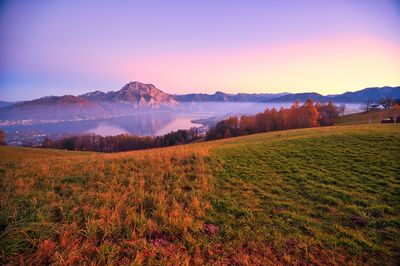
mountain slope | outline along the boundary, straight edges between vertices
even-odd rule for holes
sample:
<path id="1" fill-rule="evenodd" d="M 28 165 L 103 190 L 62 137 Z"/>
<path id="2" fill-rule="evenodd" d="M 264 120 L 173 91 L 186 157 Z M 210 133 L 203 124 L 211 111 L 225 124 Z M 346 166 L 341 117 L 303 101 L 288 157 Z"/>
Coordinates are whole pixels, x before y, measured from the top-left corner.
<path id="1" fill-rule="evenodd" d="M 72 95 L 67 95 L 63 96 L 51 96 L 38 99 L 31 101 L 20 102 L 11 106 L 5 107 L 0 109 L 0 120 L 26 120 L 30 119 L 37 120 L 51 120 L 55 119 L 59 120 L 78 119 L 86 119 L 106 115 L 109 113 L 105 108 L 98 104 Z"/>
<path id="2" fill-rule="evenodd" d="M 275 132 L 222 140 L 144 151 L 110 154 L 80 153 L 57 151 L 60 155 L 48 150 L 0 147 L 0 166 L 2 170 L 4 198 L 1 222 L 3 226 L 1 246 L 3 251 L 2 264 L 105 264 L 130 264 L 175 265 L 186 264 L 211 265 L 215 264 L 284 265 L 288 264 L 343 265 L 396 265 L 398 260 L 399 210 L 399 187 L 395 177 L 400 169 L 397 161 L 400 144 L 399 125 L 364 125 L 316 128 Z"/>
<path id="3" fill-rule="evenodd" d="M 302 102 L 304 102 L 308 99 L 314 99 L 312 100 L 317 101 L 326 102 L 329 97 L 316 93 L 295 93 L 297 94 L 292 94 L 286 95 L 279 97 L 267 100 L 265 101 L 268 102 L 288 102 L 292 103 L 298 100 Z"/>
<path id="4" fill-rule="evenodd" d="M 369 99 L 373 101 L 377 101 L 381 99 L 382 98 L 390 97 L 396 99 L 400 99 L 400 86 L 396 87 L 392 87 L 384 86 L 386 87 L 381 87 L 367 88 L 354 92 L 347 92 L 340 95 L 337 95 L 333 96 L 335 102 L 365 102 Z"/>

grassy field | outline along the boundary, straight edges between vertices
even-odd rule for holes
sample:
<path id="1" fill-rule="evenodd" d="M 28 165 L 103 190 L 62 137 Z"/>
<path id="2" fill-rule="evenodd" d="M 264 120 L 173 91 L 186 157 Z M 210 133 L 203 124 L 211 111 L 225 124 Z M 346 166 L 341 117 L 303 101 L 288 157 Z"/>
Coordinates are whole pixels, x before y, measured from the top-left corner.
<path id="1" fill-rule="evenodd" d="M 371 125 L 343 126 L 283 131 L 153 150 L 112 154 L 83 153 L 0 147 L 1 204 L 0 223 L 0 263 L 63 264 L 150 264 L 179 265 L 197 264 L 277 265 L 294 264 L 341 265 L 345 264 L 396 265 L 400 259 L 400 125 Z"/>
<path id="2" fill-rule="evenodd" d="M 376 111 L 372 111 L 353 114 L 348 115 L 340 116 L 336 122 L 336 125 L 351 125 L 368 124 L 372 124 L 381 123 L 381 120 L 393 116 L 395 117 L 400 116 L 400 109 L 398 106 L 397 108 L 393 108 L 388 110 Z"/>

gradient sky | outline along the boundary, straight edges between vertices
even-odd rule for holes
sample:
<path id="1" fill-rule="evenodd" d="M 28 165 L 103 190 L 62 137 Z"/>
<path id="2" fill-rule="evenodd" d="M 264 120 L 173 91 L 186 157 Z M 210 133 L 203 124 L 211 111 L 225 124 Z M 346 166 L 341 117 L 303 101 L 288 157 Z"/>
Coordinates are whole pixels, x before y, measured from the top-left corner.
<path id="1" fill-rule="evenodd" d="M 127 82 L 135 80 L 152 84 L 169 93 L 212 92 L 219 90 L 233 93 L 240 92 L 304 92 L 313 91 L 325 94 L 333 94 L 356 90 L 371 86 L 400 85 L 400 0 L 343 0 L 325 1 L 321 0 L 237 1 L 136 1 L 24 1 L 0 1 L 0 100 L 26 100 L 49 95 L 78 94 L 98 89 L 103 91 L 118 90 Z"/>

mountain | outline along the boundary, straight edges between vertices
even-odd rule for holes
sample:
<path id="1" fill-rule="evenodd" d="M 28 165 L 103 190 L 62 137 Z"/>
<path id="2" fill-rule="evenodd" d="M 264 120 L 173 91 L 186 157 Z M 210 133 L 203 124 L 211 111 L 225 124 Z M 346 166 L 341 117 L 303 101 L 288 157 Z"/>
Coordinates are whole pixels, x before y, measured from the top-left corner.
<path id="1" fill-rule="evenodd" d="M 315 101 L 326 102 L 328 101 L 348 103 L 359 103 L 367 101 L 369 99 L 373 101 L 377 101 L 383 98 L 390 97 L 396 99 L 400 99 L 400 86 L 396 87 L 390 87 L 387 86 L 383 87 L 377 87 L 367 88 L 353 92 L 347 92 L 342 94 L 325 96 L 314 92 L 304 93 L 297 93 L 293 94 L 287 93 L 281 93 L 271 94 L 267 93 L 251 94 L 244 93 L 232 94 L 228 94 L 218 91 L 214 94 L 192 93 L 194 94 L 175 95 L 171 96 L 176 100 L 182 102 L 257 102 L 293 102 L 297 100 L 303 102 L 310 98 Z"/>
<path id="2" fill-rule="evenodd" d="M 347 92 L 340 95 L 333 95 L 332 98 L 333 96 L 335 102 L 348 102 L 346 103 L 355 102 L 365 102 L 369 99 L 373 101 L 377 101 L 383 98 L 391 97 L 392 98 L 396 99 L 400 99 L 400 86 L 394 87 L 384 86 L 386 87 L 379 87 L 365 88 L 365 89 L 354 92 Z"/>
<path id="3" fill-rule="evenodd" d="M 66 95 L 62 96 L 51 96 L 45 97 L 31 101 L 20 102 L 10 106 L 0 108 L 0 120 L 27 120 L 31 119 L 36 120 L 54 120 L 85 119 L 108 115 L 108 111 L 102 106 L 96 103 L 71 95 Z"/>
<path id="4" fill-rule="evenodd" d="M 99 91 L 90 92 L 79 96 L 68 95 L 60 96 L 50 96 L 30 101 L 21 102 L 0 108 L 0 120 L 62 120 L 68 120 L 91 119 L 131 114 L 139 110 L 148 110 L 166 108 L 173 108 L 180 104 L 169 95 L 163 92 L 151 84 L 145 84 L 138 82 L 130 82 L 124 86 L 121 90 L 115 92 L 111 91 L 106 93 Z"/>
<path id="5" fill-rule="evenodd" d="M 105 93 L 101 91 L 97 90 L 96 91 L 87 93 L 82 95 L 79 95 L 79 97 L 84 99 L 98 101 L 105 101 L 109 100 L 107 98 L 108 93 Z M 113 92 L 108 92 L 111 93 Z"/>
<path id="6" fill-rule="evenodd" d="M 250 94 L 246 93 L 230 94 L 224 93 L 220 91 L 215 92 L 217 93 L 211 94 L 198 93 L 179 95 L 173 95 L 174 99 L 180 102 L 238 102 L 262 102 L 267 100 L 285 95 L 289 93 L 278 93 L 274 94 L 264 93 L 256 93 Z"/>
<path id="7" fill-rule="evenodd" d="M 293 102 L 297 100 L 304 102 L 308 99 L 312 99 L 315 101 L 320 101 L 325 102 L 327 98 L 328 97 L 317 93 L 297 93 L 295 94 L 290 94 L 275 98 L 269 99 L 268 98 L 267 102 Z"/>
<path id="8" fill-rule="evenodd" d="M 91 103 L 90 102 L 84 99 L 82 99 L 76 96 L 70 95 L 66 95 L 62 96 L 48 96 L 34 100 L 21 102 L 14 104 L 14 107 L 29 107 L 37 105 L 63 105 L 63 106 L 72 104 L 75 105 L 81 106 L 88 105 Z"/>
<path id="9" fill-rule="evenodd" d="M 86 94 L 80 95 L 79 97 L 84 99 L 96 101 L 105 101 L 115 103 L 120 103 L 133 105 L 136 107 L 149 107 L 153 108 L 168 107 L 174 107 L 178 105 L 178 102 L 171 96 L 158 89 L 152 84 L 145 84 L 135 81 L 137 82 L 131 82 L 127 84 L 120 90 L 115 92 L 113 91 L 106 93 L 100 91 L 90 92 Z"/>
<path id="10" fill-rule="evenodd" d="M 400 86 L 396 87 L 390 87 L 386 86 L 384 87 L 380 87 L 366 88 L 358 91 L 352 92 L 347 92 L 342 94 L 334 95 L 329 95 L 325 96 L 317 93 L 299 93 L 286 95 L 279 97 L 266 100 L 266 102 L 294 102 L 295 100 L 299 100 L 303 102 L 310 98 L 315 101 L 326 102 L 331 101 L 337 103 L 361 103 L 370 100 L 375 102 L 381 100 L 379 99 L 390 97 L 396 99 L 400 99 Z"/>
<path id="11" fill-rule="evenodd" d="M 219 91 L 215 92 L 217 93 L 211 94 L 198 93 L 179 95 L 174 95 L 173 98 L 178 101 L 183 102 L 189 102 L 193 101 L 198 102 L 209 102 L 216 101 L 221 102 L 219 101 L 225 102 L 229 101 L 229 99 L 230 95 Z"/>

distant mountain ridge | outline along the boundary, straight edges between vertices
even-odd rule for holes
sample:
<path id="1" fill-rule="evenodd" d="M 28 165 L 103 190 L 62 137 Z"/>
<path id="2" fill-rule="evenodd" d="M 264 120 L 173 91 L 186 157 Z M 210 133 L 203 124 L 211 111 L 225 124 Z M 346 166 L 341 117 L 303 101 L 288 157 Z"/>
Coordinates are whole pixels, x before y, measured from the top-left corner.
<path id="1" fill-rule="evenodd" d="M 218 91 L 213 94 L 196 93 L 180 95 L 173 95 L 172 97 L 176 100 L 180 102 L 217 102 L 221 101 L 222 102 L 261 102 L 289 94 L 290 93 L 255 93 L 251 94 L 247 93 L 229 94 L 219 91 Z"/>
<path id="2" fill-rule="evenodd" d="M 400 99 L 400 86 L 394 87 L 386 86 L 384 87 L 377 87 L 365 88 L 365 89 L 353 92 L 348 92 L 338 95 L 336 95 L 332 96 L 334 100 L 332 101 L 341 102 L 364 102 L 368 100 L 377 101 L 385 97 L 391 97 L 396 99 Z"/>
<path id="3" fill-rule="evenodd" d="M 7 120 L 12 121 L 27 120 L 31 119 L 36 120 L 67 120 L 92 119 L 126 115 L 143 110 L 166 109 L 174 109 L 179 107 L 179 102 L 293 102 L 297 100 L 303 102 L 310 98 L 319 102 L 326 102 L 331 101 L 335 103 L 360 103 L 368 100 L 375 101 L 385 97 L 400 98 L 400 86 L 396 87 L 367 88 L 362 90 L 335 95 L 329 95 L 325 96 L 314 92 L 308 93 L 297 93 L 293 94 L 287 93 L 265 93 L 251 94 L 245 93 L 229 94 L 218 91 L 213 94 L 196 93 L 181 95 L 170 95 L 160 90 L 151 84 L 144 84 L 136 81 L 128 83 L 119 90 L 107 92 L 95 91 L 77 96 L 70 95 L 58 96 L 49 96 L 34 100 L 14 103 L 6 102 L 0 102 L 0 120 L 3 121 Z"/>
<path id="4" fill-rule="evenodd" d="M 394 87 L 384 86 L 386 87 L 376 87 L 366 88 L 358 91 L 352 92 L 346 92 L 342 94 L 334 95 L 329 95 L 325 96 L 317 93 L 302 93 L 290 94 L 275 98 L 267 100 L 266 102 L 294 102 L 295 100 L 299 100 L 303 102 L 310 98 L 314 100 L 314 101 L 325 102 L 331 101 L 335 103 L 360 103 L 365 102 L 368 100 L 374 101 L 378 101 L 383 98 L 390 97 L 396 99 L 400 99 L 400 86 Z"/>

